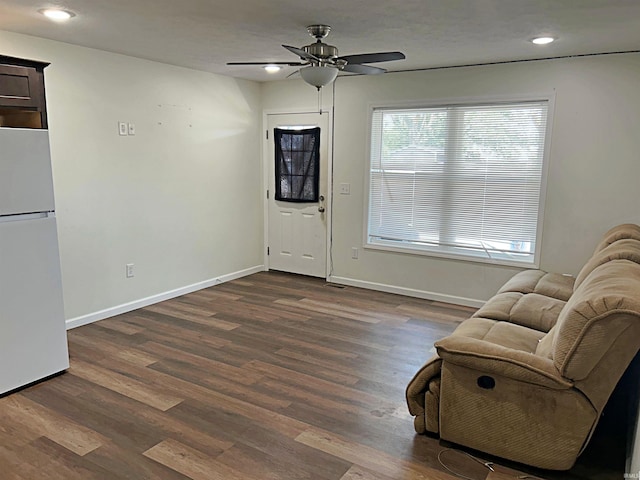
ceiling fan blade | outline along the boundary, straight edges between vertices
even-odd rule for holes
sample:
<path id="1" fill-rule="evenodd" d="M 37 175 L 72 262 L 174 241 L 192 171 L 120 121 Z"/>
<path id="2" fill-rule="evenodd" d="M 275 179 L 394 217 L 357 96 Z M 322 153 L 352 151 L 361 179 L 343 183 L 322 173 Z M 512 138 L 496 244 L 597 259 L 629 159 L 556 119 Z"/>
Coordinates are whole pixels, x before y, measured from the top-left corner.
<path id="1" fill-rule="evenodd" d="M 366 65 L 354 64 L 346 64 L 341 70 L 346 72 L 360 74 L 368 75 L 377 74 L 381 74 L 386 72 L 386 69 Z"/>
<path id="2" fill-rule="evenodd" d="M 300 74 L 300 70 L 298 70 L 300 69 L 296 70 L 290 74 L 289 75 L 288 74 L 286 78 L 290 78 L 296 76 L 298 76 Z"/>
<path id="3" fill-rule="evenodd" d="M 279 65 L 294 66 L 298 66 L 305 65 L 305 63 L 297 62 L 227 62 L 227 65 L 237 65 L 235 66 L 242 65 Z"/>
<path id="4" fill-rule="evenodd" d="M 301 58 L 305 60 L 310 61 L 320 62 L 319 58 L 313 55 L 308 53 L 304 50 L 299 48 L 285 45 L 282 45 L 284 48 L 297 55 Z"/>
<path id="5" fill-rule="evenodd" d="M 406 58 L 402 52 L 380 52 L 378 53 L 358 54 L 354 55 L 350 55 L 339 57 L 339 60 L 343 60 L 350 64 L 354 64 L 371 63 L 401 60 Z"/>

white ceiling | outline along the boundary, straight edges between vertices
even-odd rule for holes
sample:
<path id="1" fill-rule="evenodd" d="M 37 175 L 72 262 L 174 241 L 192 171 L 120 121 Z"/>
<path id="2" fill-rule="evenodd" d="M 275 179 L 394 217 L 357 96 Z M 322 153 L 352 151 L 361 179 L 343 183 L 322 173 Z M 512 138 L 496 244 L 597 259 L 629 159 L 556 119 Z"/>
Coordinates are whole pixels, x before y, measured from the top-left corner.
<path id="1" fill-rule="evenodd" d="M 278 74 L 269 75 L 260 67 L 233 67 L 224 65 L 229 61 L 296 61 L 297 57 L 279 46 L 285 44 L 301 47 L 312 42 L 305 29 L 308 24 L 323 23 L 332 26 L 332 32 L 325 41 L 338 47 L 341 55 L 399 50 L 406 54 L 406 60 L 375 65 L 394 70 L 402 70 L 608 52 L 640 50 L 640 0 L 395 0 L 179 0 L 61 0 L 54 3 L 37 0 L 0 0 L 0 29 L 32 35 L 205 71 L 260 81 L 280 79 L 296 70 L 289 66 Z M 78 15 L 65 24 L 53 23 L 36 11 L 47 6 L 59 6 L 73 11 Z M 555 43 L 542 47 L 531 44 L 529 39 L 543 34 L 558 37 Z"/>

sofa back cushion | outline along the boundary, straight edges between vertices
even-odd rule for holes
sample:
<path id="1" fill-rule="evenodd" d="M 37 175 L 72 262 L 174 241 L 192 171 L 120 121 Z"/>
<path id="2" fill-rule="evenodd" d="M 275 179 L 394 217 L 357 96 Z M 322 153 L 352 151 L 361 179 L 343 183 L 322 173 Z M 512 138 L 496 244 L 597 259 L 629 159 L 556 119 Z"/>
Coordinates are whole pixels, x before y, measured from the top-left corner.
<path id="1" fill-rule="evenodd" d="M 620 239 L 608 245 L 601 250 L 596 252 L 583 267 L 576 277 L 574 285 L 574 291 L 579 287 L 594 269 L 603 264 L 612 260 L 625 259 L 640 264 L 640 240 L 632 239 Z"/>
<path id="2" fill-rule="evenodd" d="M 597 253 L 611 244 L 623 239 L 631 239 L 640 240 L 640 226 L 628 223 L 630 224 L 622 224 L 612 228 L 604 234 L 602 240 L 597 246 L 594 253 Z"/>
<path id="3" fill-rule="evenodd" d="M 634 322 L 640 322 L 640 264 L 627 260 L 612 260 L 595 268 L 584 280 L 571 297 L 559 315 L 557 324 L 551 332 L 552 338 L 552 355 L 555 366 L 564 377 L 577 381 L 585 379 L 594 367 L 607 352 L 617 338 L 632 326 Z M 640 338 L 636 338 L 636 344 L 640 348 Z M 549 342 L 543 338 L 547 347 Z"/>

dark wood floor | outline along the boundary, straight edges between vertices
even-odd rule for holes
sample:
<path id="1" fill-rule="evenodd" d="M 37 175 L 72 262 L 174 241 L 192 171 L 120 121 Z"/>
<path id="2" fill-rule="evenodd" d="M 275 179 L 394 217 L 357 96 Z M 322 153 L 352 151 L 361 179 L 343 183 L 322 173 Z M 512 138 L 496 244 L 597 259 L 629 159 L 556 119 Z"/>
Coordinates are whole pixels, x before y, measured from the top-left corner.
<path id="1" fill-rule="evenodd" d="M 0 399 L 0 479 L 198 479 L 322 479 L 326 480 L 455 479 L 438 463 L 437 454 L 448 446 L 433 438 L 416 435 L 404 401 L 404 386 L 430 354 L 433 342 L 451 332 L 459 322 L 470 316 L 471 309 L 349 287 L 340 289 L 316 279 L 274 272 L 264 272 L 69 331 L 71 366 L 68 372 Z M 500 480 L 513 479 L 524 471 L 545 479 L 598 479 L 623 477 L 596 466 L 579 464 L 569 473 L 538 472 L 498 460 L 494 474 L 457 451 L 446 451 L 442 459 L 455 470 L 474 479 Z"/>

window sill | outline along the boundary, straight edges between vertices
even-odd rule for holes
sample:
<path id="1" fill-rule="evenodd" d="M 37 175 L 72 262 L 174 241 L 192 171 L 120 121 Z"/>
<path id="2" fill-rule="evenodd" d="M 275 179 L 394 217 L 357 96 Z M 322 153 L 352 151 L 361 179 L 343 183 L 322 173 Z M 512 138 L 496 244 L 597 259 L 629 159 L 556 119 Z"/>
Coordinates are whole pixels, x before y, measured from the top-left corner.
<path id="1" fill-rule="evenodd" d="M 534 269 L 539 268 L 539 264 L 536 260 L 534 254 L 513 254 L 492 252 L 491 254 L 480 250 L 466 249 L 459 247 L 432 247 L 421 244 L 413 244 L 409 242 L 388 241 L 380 240 L 373 241 L 369 240 L 364 246 L 365 249 L 424 256 L 468 262 L 524 268 Z"/>

